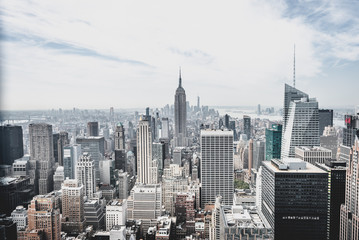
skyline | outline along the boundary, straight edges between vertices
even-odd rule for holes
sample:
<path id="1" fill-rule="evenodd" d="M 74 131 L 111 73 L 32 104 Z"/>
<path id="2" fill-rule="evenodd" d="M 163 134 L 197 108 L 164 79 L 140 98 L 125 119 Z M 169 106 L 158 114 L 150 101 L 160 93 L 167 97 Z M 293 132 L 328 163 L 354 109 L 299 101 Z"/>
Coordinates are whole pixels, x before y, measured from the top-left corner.
<path id="1" fill-rule="evenodd" d="M 278 107 L 283 105 L 282 91 L 285 83 L 292 85 L 293 77 L 293 46 L 296 45 L 296 88 L 318 99 L 319 107 L 346 107 L 358 105 L 356 91 L 359 87 L 358 75 L 359 51 L 359 18 L 356 14 L 359 10 L 359 3 L 355 1 L 322 1 L 318 2 L 302 1 L 294 3 L 290 1 L 251 1 L 231 2 L 221 5 L 203 1 L 174 3 L 159 1 L 157 5 L 144 1 L 140 7 L 134 3 L 122 2 L 111 2 L 107 5 L 99 5 L 91 1 L 57 1 L 50 4 L 45 1 L 8 2 L 1 7 L 0 19 L 3 30 L 1 34 L 1 110 L 37 110 L 59 108 L 106 109 L 112 106 L 116 109 L 141 108 L 148 106 L 160 107 L 173 102 L 173 96 L 178 83 L 178 66 L 182 67 L 183 84 L 190 104 L 195 105 L 197 96 L 201 96 L 201 104 L 212 106 L 254 106 L 258 104 Z"/>

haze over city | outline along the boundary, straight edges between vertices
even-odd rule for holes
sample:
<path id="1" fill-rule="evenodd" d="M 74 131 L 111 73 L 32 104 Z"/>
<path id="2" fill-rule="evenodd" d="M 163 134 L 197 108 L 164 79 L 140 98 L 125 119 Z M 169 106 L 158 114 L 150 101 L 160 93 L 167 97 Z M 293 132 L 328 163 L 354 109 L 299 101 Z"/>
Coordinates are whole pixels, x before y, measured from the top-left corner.
<path id="1" fill-rule="evenodd" d="M 3 1 L 1 8 L 1 109 L 6 110 L 20 110 L 60 108 L 69 109 L 73 108 L 106 109 L 111 106 L 118 108 L 143 108 L 147 106 L 160 107 L 173 100 L 173 88 L 177 86 L 178 70 L 182 66 L 183 85 L 187 91 L 187 100 L 195 105 L 197 95 L 201 97 L 202 103 L 211 106 L 254 106 L 258 104 L 281 107 L 283 103 L 282 95 L 284 83 L 293 84 L 293 48 L 296 44 L 296 87 L 318 98 L 321 107 L 353 107 L 358 98 L 359 22 L 359 5 L 357 1 L 339 1 L 230 1 L 222 4 L 205 1 L 156 1 L 130 2 L 108 1 L 103 4 L 93 1 Z"/>

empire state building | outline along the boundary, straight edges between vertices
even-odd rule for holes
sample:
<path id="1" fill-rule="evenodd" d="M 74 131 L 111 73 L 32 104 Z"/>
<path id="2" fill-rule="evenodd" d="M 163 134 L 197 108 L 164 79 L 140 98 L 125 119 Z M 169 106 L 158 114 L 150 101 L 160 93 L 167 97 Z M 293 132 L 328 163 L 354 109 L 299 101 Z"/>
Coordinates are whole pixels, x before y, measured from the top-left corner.
<path id="1" fill-rule="evenodd" d="M 175 99 L 174 108 L 175 128 L 174 145 L 177 147 L 187 146 L 187 136 L 186 123 L 187 119 L 186 110 L 186 96 L 184 88 L 182 86 L 181 72 L 180 70 L 179 77 L 179 85 L 177 89 L 176 88 Z"/>

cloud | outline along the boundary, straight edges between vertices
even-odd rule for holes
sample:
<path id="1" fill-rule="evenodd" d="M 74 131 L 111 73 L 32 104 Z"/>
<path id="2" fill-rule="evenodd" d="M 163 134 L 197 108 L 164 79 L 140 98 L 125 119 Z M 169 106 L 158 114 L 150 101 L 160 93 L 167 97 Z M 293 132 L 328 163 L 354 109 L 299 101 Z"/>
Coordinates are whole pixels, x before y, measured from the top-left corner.
<path id="1" fill-rule="evenodd" d="M 5 109 L 40 108 L 63 108 L 82 107 L 93 108 L 113 106 L 119 108 L 153 106 L 159 107 L 172 102 L 178 78 L 178 67 L 182 66 L 183 83 L 190 101 L 195 102 L 198 94 L 205 105 L 255 105 L 260 102 L 278 106 L 282 105 L 282 83 L 291 82 L 293 65 L 293 45 L 296 44 L 297 84 L 304 90 L 309 90 L 313 84 L 325 84 L 325 76 L 328 68 L 344 68 L 359 59 L 358 17 L 355 13 L 358 4 L 336 1 L 231 1 L 219 3 L 209 1 L 153 2 L 142 1 L 140 8 L 136 2 L 109 1 L 101 4 L 94 1 L 46 1 L 26 2 L 8 1 L 3 4 L 0 14 L 3 31 L 1 36 L 4 97 Z M 333 82 L 332 91 L 344 91 L 342 81 Z M 60 92 L 67 92 L 66 97 L 52 97 Z M 312 92 L 319 100 L 325 93 Z M 327 104 L 338 103 L 333 98 Z M 351 77 L 348 82 L 356 84 Z M 50 100 L 44 101 L 45 96 Z"/>

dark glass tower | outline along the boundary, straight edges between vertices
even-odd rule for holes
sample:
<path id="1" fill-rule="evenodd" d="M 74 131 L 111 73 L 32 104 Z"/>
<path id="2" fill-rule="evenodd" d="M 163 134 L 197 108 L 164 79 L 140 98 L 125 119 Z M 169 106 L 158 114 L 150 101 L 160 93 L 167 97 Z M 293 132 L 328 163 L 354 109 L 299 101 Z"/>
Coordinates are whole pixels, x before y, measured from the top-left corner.
<path id="1" fill-rule="evenodd" d="M 324 164 L 317 163 L 316 165 L 323 170 L 328 172 L 328 216 L 329 217 L 328 222 L 328 240 L 339 240 L 340 218 L 340 210 L 341 204 L 345 204 L 345 194 L 346 172 L 346 161 L 326 160 Z"/>
<path id="2" fill-rule="evenodd" d="M 328 199 L 328 173 L 325 171 L 311 164 L 295 158 L 288 158 L 283 160 L 264 161 L 262 175 L 262 212 L 263 214 L 274 231 L 274 236 L 275 240 L 294 240 L 311 239 L 322 240 L 327 239 Z"/>
<path id="3" fill-rule="evenodd" d="M 99 136 L 99 129 L 98 122 L 88 122 L 87 125 L 87 136 Z"/>
<path id="4" fill-rule="evenodd" d="M 356 115 L 345 115 L 345 122 L 346 128 L 343 129 L 343 145 L 347 146 L 348 147 L 352 147 L 354 144 L 355 136 L 358 136 L 359 139 L 359 113 Z"/>
<path id="5" fill-rule="evenodd" d="M 320 136 L 323 135 L 324 128 L 327 126 L 333 126 L 333 110 L 331 109 L 320 109 L 318 110 L 319 118 L 319 134 Z"/>
<path id="6" fill-rule="evenodd" d="M 175 146 L 186 146 L 186 139 L 187 135 L 186 124 L 187 119 L 186 104 L 186 96 L 184 88 L 182 86 L 181 72 L 180 70 L 179 79 L 179 85 L 176 91 L 175 96 L 174 110 L 175 126 L 175 134 L 174 138 Z"/>
<path id="7" fill-rule="evenodd" d="M 245 115 L 243 117 L 243 133 L 247 135 L 247 136 L 248 141 L 251 137 L 251 118 L 249 116 Z"/>
<path id="8" fill-rule="evenodd" d="M 280 159 L 281 155 L 281 150 L 282 130 L 282 125 L 280 124 L 273 124 L 271 128 L 266 130 L 265 134 L 266 138 L 266 142 L 265 159 L 269 161 L 274 158 L 275 159 Z"/>
<path id="9" fill-rule="evenodd" d="M 23 149 L 23 138 L 22 127 L 20 126 L 4 125 L 6 126 L 0 126 L 0 165 L 11 165 L 14 161 L 16 159 L 22 158 L 24 154 Z"/>

